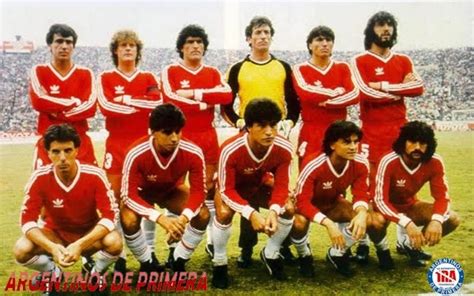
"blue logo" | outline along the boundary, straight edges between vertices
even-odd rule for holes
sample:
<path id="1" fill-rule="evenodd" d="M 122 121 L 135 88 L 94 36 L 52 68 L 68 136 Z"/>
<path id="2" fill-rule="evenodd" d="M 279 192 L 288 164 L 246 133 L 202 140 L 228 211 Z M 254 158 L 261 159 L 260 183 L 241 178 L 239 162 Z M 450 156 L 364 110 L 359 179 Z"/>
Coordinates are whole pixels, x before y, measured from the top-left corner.
<path id="1" fill-rule="evenodd" d="M 428 281 L 432 289 L 437 293 L 447 295 L 452 294 L 458 291 L 461 287 L 463 283 L 464 279 L 464 272 L 460 264 L 456 261 L 452 259 L 448 258 L 442 258 L 437 260 L 432 264 L 427 273 Z"/>

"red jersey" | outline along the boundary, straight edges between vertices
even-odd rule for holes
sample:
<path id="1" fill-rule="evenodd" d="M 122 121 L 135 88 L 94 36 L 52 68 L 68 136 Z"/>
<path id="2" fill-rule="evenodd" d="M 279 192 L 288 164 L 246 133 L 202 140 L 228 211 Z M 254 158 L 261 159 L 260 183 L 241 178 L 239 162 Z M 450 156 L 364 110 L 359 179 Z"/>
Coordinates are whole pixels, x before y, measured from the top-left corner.
<path id="1" fill-rule="evenodd" d="M 45 227 L 53 230 L 64 231 L 75 233 L 87 233 L 97 224 L 102 225 L 111 231 L 115 228 L 114 223 L 116 214 L 118 214 L 118 209 L 113 192 L 103 170 L 94 166 L 83 164 L 76 160 L 78 168 L 77 174 L 70 186 L 65 186 L 58 177 L 54 169 L 53 165 L 47 165 L 40 168 L 33 173 L 28 182 L 25 188 L 25 196 L 22 208 L 21 217 L 21 225 L 23 233 L 27 233 L 30 229 L 38 227 L 37 220 L 43 207 L 45 210 Z"/>
<path id="2" fill-rule="evenodd" d="M 273 145 L 269 147 L 267 153 L 260 159 L 256 157 L 250 148 L 248 141 L 248 134 L 245 131 L 229 139 L 222 145 L 219 159 L 218 174 L 218 184 L 222 199 L 227 205 L 247 219 L 249 218 L 254 209 L 250 206 L 248 201 L 239 193 L 240 189 L 252 187 L 258 188 L 261 184 L 262 177 L 270 171 L 274 176 L 274 184 L 269 203 L 270 209 L 274 209 L 278 213 L 280 213 L 285 204 L 290 193 L 289 180 L 291 173 L 291 162 L 293 154 L 293 148 L 290 142 L 281 136 L 276 136 Z"/>
<path id="3" fill-rule="evenodd" d="M 370 123 L 377 124 L 386 123 L 394 121 L 404 123 L 406 120 L 406 107 L 404 101 L 404 97 L 415 97 L 423 94 L 423 81 L 416 72 L 410 58 L 406 55 L 390 52 L 389 56 L 383 57 L 377 55 L 367 50 L 365 53 L 355 56 L 352 61 L 353 69 L 356 83 L 361 92 L 360 97 L 360 117 L 363 123 Z M 368 86 L 368 82 L 382 82 L 385 91 L 376 90 Z M 414 74 L 417 80 L 403 83 L 405 76 L 410 73 Z"/>
<path id="4" fill-rule="evenodd" d="M 365 206 L 368 210 L 369 194 L 369 164 L 367 159 L 357 154 L 354 160 L 348 160 L 342 172 L 338 173 L 334 168 L 329 158 L 325 153 L 314 157 L 311 161 L 307 162 L 300 174 L 297 182 L 296 193 L 297 204 L 296 202 L 297 211 L 310 220 L 316 222 L 321 223 L 326 217 L 321 211 L 330 210 L 338 198 L 346 196 L 346 190 L 350 185 L 353 198 L 353 210 L 360 206 Z"/>
<path id="5" fill-rule="evenodd" d="M 85 133 L 89 128 L 86 119 L 95 115 L 96 107 L 96 93 L 94 83 L 94 76 L 90 69 L 75 65 L 71 69 L 67 75 L 63 76 L 55 70 L 51 64 L 41 64 L 36 66 L 31 70 L 30 77 L 30 85 L 29 92 L 32 105 L 35 110 L 39 112 L 37 132 L 42 135 L 50 125 L 57 124 L 67 123 L 73 126 L 80 135 Z"/>
<path id="6" fill-rule="evenodd" d="M 430 182 L 430 189 L 432 197 L 435 199 L 432 218 L 442 223 L 449 210 L 450 198 L 448 192 L 448 186 L 445 177 L 445 170 L 442 158 L 436 154 L 426 163 L 420 163 L 416 168 L 411 169 L 403 162 L 402 157 L 394 152 L 391 152 L 383 157 L 379 163 L 376 176 L 374 199 L 378 210 L 388 219 L 404 227 L 411 221 L 409 218 L 402 213 L 403 209 L 412 205 L 417 201 L 416 195 L 426 182 Z"/>
<path id="7" fill-rule="evenodd" d="M 178 146 L 175 150 L 172 155 L 165 159 L 160 155 L 156 151 L 153 144 L 153 137 L 145 137 L 137 142 L 139 143 L 129 150 L 124 162 L 121 195 L 125 205 L 141 216 L 152 221 L 156 221 L 161 214 L 154 207 L 152 203 L 156 195 L 168 192 L 184 182 L 184 179 L 189 172 L 190 195 L 186 205 L 182 213 L 190 220 L 198 213 L 201 206 L 205 199 L 206 190 L 205 185 L 205 163 L 202 151 L 198 146 L 184 139 L 181 139 Z"/>
<path id="8" fill-rule="evenodd" d="M 183 112 L 186 118 L 186 124 L 183 129 L 184 136 L 187 132 L 200 131 L 204 131 L 212 128 L 212 123 L 214 119 L 214 105 L 231 103 L 232 97 L 232 90 L 222 77 L 221 73 L 216 68 L 202 64 L 197 70 L 190 70 L 180 63 L 176 63 L 166 67 L 161 74 L 163 96 L 164 100 L 172 103 L 179 107 Z M 180 89 L 184 89 L 194 90 L 194 99 L 190 99 L 179 96 L 175 92 Z"/>

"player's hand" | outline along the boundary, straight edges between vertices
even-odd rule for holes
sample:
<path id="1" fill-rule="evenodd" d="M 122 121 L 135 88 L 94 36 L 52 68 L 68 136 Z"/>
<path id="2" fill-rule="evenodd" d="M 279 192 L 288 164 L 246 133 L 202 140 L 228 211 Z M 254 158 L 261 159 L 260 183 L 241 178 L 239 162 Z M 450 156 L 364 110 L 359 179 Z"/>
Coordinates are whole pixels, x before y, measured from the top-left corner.
<path id="1" fill-rule="evenodd" d="M 427 226 L 425 231 L 424 236 L 428 245 L 429 246 L 433 246 L 439 243 L 441 239 L 442 235 L 442 226 L 441 222 L 434 220 L 432 220 Z"/>
<path id="2" fill-rule="evenodd" d="M 342 233 L 341 232 L 335 223 L 327 218 L 323 220 L 323 225 L 327 227 L 328 234 L 331 240 L 333 247 L 337 249 L 342 250 L 345 248 L 345 240 Z"/>
<path id="3" fill-rule="evenodd" d="M 345 93 L 346 91 L 344 87 L 338 87 L 333 90 L 336 92 L 337 96 L 339 96 Z"/>
<path id="4" fill-rule="evenodd" d="M 422 232 L 417 227 L 414 222 L 411 222 L 406 226 L 406 230 L 411 242 L 412 247 L 417 250 L 421 249 L 421 247 L 425 245 L 425 239 Z"/>
<path id="5" fill-rule="evenodd" d="M 71 266 L 76 262 L 70 262 L 65 260 L 68 255 L 68 250 L 63 246 L 59 244 L 55 244 L 52 249 L 51 254 L 53 258 L 54 261 L 62 267 L 67 267 Z"/>
<path id="6" fill-rule="evenodd" d="M 266 219 L 265 220 L 265 232 L 268 236 L 272 236 L 277 230 L 277 224 L 278 226 L 277 218 L 278 220 L 278 215 L 274 210 L 270 210 Z"/>
<path id="7" fill-rule="evenodd" d="M 369 82 L 368 85 L 369 87 L 374 89 L 377 90 L 381 90 L 381 82 Z"/>
<path id="8" fill-rule="evenodd" d="M 165 215 L 161 215 L 158 219 L 157 221 L 159 225 L 163 227 L 167 233 L 169 233 L 171 239 L 175 240 L 176 241 L 180 240 L 184 232 L 185 226 L 177 219 L 179 218 L 171 217 L 166 217 Z"/>
<path id="9" fill-rule="evenodd" d="M 190 99 L 194 99 L 194 90 L 188 89 L 180 89 L 176 91 L 176 94 L 179 96 Z"/>
<path id="10" fill-rule="evenodd" d="M 250 221 L 253 229 L 257 232 L 265 232 L 266 221 L 259 212 L 255 211 L 253 211 L 249 218 Z"/>
<path id="11" fill-rule="evenodd" d="M 417 80 L 414 74 L 412 73 L 408 73 L 404 78 L 403 83 L 412 82 L 410 81 L 415 81 Z"/>
<path id="12" fill-rule="evenodd" d="M 355 240 L 359 240 L 363 238 L 364 237 L 366 233 L 367 221 L 367 211 L 365 210 L 360 210 L 351 221 L 349 225 L 349 229 L 351 229 L 352 235 L 352 236 Z"/>
<path id="13" fill-rule="evenodd" d="M 282 120 L 278 122 L 277 129 L 279 134 L 282 136 L 288 139 L 292 128 L 294 125 L 293 121 L 289 119 L 285 119 L 287 120 Z"/>
<path id="14" fill-rule="evenodd" d="M 318 106 L 322 107 L 326 107 L 326 105 L 328 102 L 328 100 L 318 103 Z"/>
<path id="15" fill-rule="evenodd" d="M 82 248 L 80 246 L 77 242 L 72 243 L 66 247 L 66 249 L 68 253 L 65 257 L 64 261 L 69 262 L 75 263 L 76 262 L 79 260 L 82 252 Z"/>

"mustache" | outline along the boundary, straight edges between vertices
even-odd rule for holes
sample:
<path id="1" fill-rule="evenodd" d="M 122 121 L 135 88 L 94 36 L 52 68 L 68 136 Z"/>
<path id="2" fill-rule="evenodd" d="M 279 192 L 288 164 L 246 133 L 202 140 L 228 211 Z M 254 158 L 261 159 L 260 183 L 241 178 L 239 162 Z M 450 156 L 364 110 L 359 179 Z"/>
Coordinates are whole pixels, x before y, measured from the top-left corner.
<path id="1" fill-rule="evenodd" d="M 412 155 L 416 153 L 423 155 L 425 153 L 420 150 L 415 150 L 411 152 L 410 155 Z"/>

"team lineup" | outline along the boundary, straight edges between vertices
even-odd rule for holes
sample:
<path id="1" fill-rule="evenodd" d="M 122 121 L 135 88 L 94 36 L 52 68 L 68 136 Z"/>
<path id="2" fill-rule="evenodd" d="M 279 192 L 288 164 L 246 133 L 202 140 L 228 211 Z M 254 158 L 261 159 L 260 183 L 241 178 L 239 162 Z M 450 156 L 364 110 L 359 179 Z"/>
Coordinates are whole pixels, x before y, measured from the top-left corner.
<path id="1" fill-rule="evenodd" d="M 380 11 L 368 20 L 364 33 L 365 52 L 355 56 L 349 64 L 331 59 L 336 37 L 331 28 L 323 26 L 314 27 L 307 36 L 308 61 L 291 66 L 269 53 L 275 31 L 269 18 L 257 16 L 244 29 L 250 52 L 247 57 L 230 67 L 225 76 L 203 61 L 209 42 L 207 32 L 198 25 L 187 25 L 177 35 L 176 48 L 180 61 L 164 68 L 160 75 L 138 69 L 144 44 L 134 31 L 122 30 L 114 33 L 109 46 L 114 68 L 95 77 L 90 69 L 74 64 L 73 55 L 78 35 L 67 24 L 52 25 L 45 38 L 51 53 L 51 63 L 34 66 L 30 74 L 30 97 L 33 108 L 39 113 L 37 130 L 40 137 L 35 147 L 34 172 L 27 183 L 21 214 L 22 236 L 14 246 L 14 255 L 18 264 L 30 269 L 56 274 L 80 260 L 83 272 L 104 274 L 112 264 L 118 273 L 127 273 L 126 248 L 140 264 L 140 272 L 184 271 L 195 250 L 205 237 L 205 249 L 212 261 L 212 287 L 222 289 L 230 287 L 227 248 L 235 213 L 240 214 L 239 258 L 236 265 L 243 270 L 256 263 L 252 259 L 259 232 L 269 236 L 259 256 L 269 275 L 277 280 L 286 281 L 284 262 L 297 262 L 301 276 L 313 278 L 315 271 L 309 236 L 310 222 L 324 226 L 331 241 L 325 258 L 336 272 L 348 277 L 355 275 L 351 263 L 368 264 L 370 241 L 374 245 L 380 269 L 388 271 L 395 267 L 389 247 L 387 228 L 391 221 L 397 225 L 397 252 L 405 254 L 413 267 L 424 267 L 433 256 L 421 248 L 433 246 L 459 226 L 460 218 L 451 208 L 443 160 L 436 152 L 437 144 L 433 128 L 421 121 L 408 121 L 405 100 L 422 95 L 425 87 L 409 56 L 391 51 L 397 40 L 397 21 L 391 13 Z M 104 160 L 99 169 L 89 135 L 87 119 L 95 115 L 97 107 L 104 116 L 107 132 Z M 219 145 L 217 132 L 213 125 L 216 106 L 220 106 L 221 116 L 240 132 Z M 165 264 L 159 262 L 155 253 L 157 223 L 166 231 L 169 254 Z M 347 120 L 347 107 L 359 104 L 361 127 Z M 434 202 L 420 201 L 416 193 L 427 183 Z M 300 119 L 301 125 L 296 148 L 287 138 Z M 297 161 L 299 172 L 295 189 L 290 184 L 292 161 Z M 291 244 L 297 250 L 297 256 L 292 255 Z"/>

